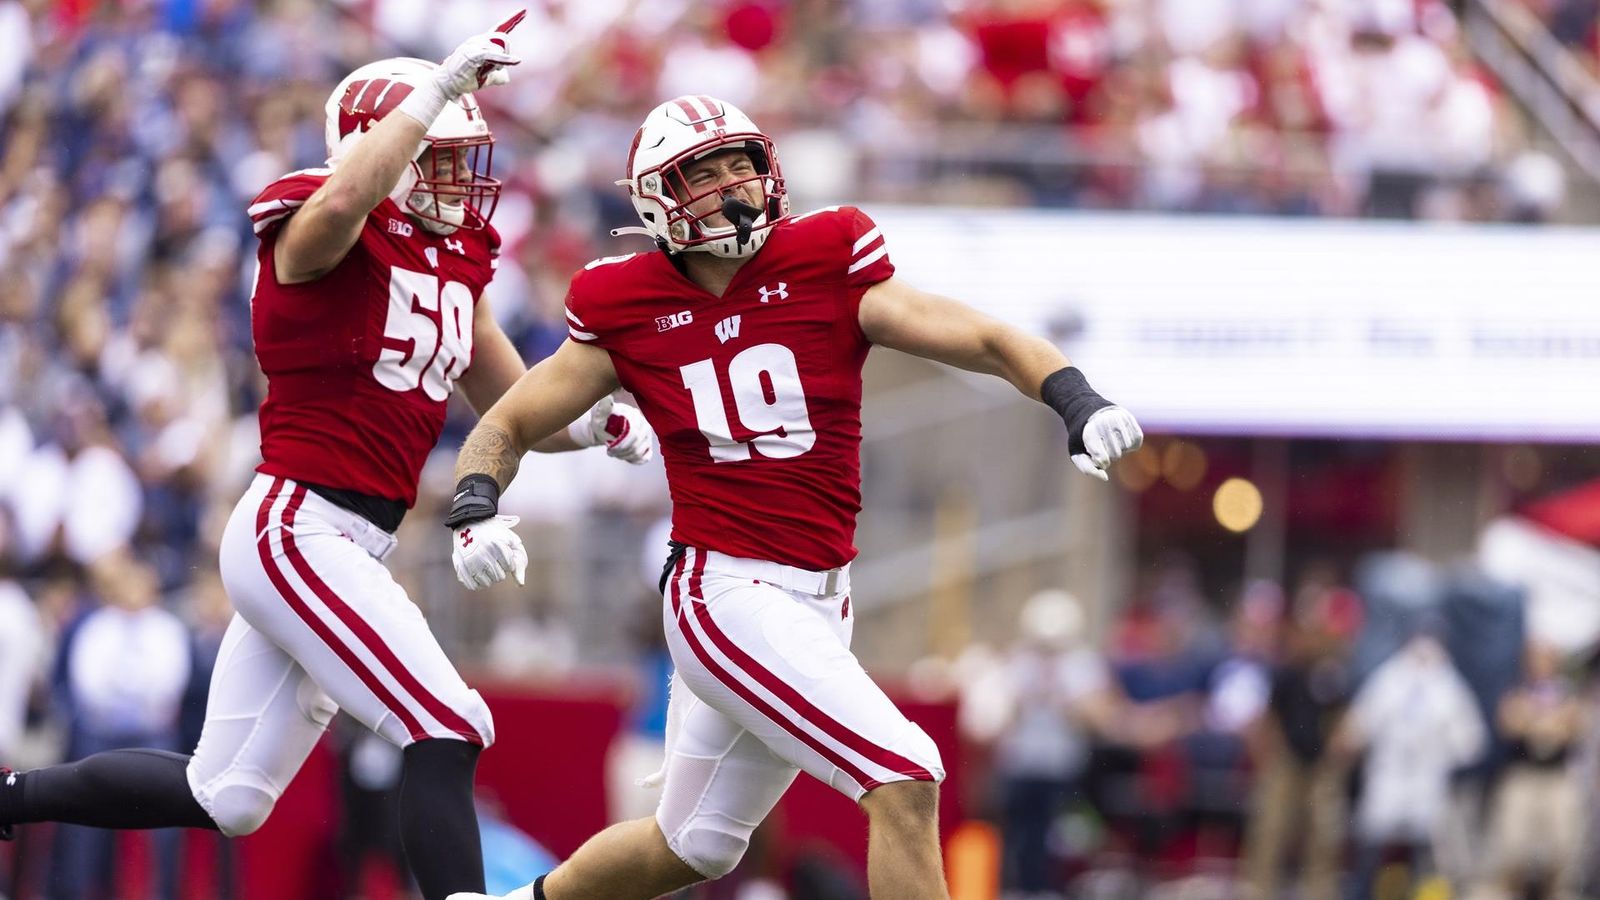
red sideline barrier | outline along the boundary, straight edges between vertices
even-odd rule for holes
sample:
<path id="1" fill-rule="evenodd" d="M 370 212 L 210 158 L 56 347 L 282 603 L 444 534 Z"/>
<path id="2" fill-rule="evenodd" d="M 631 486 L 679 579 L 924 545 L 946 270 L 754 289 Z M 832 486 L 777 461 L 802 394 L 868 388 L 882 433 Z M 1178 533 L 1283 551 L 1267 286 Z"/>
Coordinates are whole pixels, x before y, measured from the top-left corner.
<path id="1" fill-rule="evenodd" d="M 478 688 L 495 714 L 496 744 L 480 761 L 479 795 L 501 806 L 510 820 L 561 857 L 606 825 L 606 752 L 623 723 L 625 695 L 619 688 L 573 683 L 556 687 L 480 684 Z M 314 752 L 261 831 L 239 842 L 241 900 L 338 900 L 335 849 L 339 818 L 336 760 L 326 744 Z M 804 775 L 782 800 L 774 817 L 772 835 L 781 864 L 821 843 L 837 858 L 851 860 L 864 873 L 866 846 L 865 818 L 848 799 Z M 941 824 L 946 834 L 961 821 L 961 772 L 954 702 L 928 703 L 896 698 L 902 709 L 935 739 L 949 774 L 941 794 Z M 204 834 L 190 840 L 184 900 L 215 897 L 213 855 Z M 136 851 L 124 857 L 118 880 L 124 888 L 148 884 L 148 854 Z M 123 900 L 139 900 L 139 894 L 130 891 Z"/>

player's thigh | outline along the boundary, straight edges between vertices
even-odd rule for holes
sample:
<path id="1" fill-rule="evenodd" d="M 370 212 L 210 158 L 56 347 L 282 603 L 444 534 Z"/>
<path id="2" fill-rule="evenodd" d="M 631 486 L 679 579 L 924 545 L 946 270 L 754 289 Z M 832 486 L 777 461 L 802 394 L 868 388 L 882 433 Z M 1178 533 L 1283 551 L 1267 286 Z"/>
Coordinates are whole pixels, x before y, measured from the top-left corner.
<path id="1" fill-rule="evenodd" d="M 856 800 L 878 784 L 904 780 L 942 781 L 944 773 L 936 746 L 923 730 L 904 715 L 866 673 L 843 640 L 844 632 L 818 612 L 818 604 L 809 604 L 774 586 L 696 570 L 699 552 L 691 549 L 667 589 L 666 630 L 675 665 L 686 683 L 701 700 L 759 738 L 773 753 Z"/>
<path id="2" fill-rule="evenodd" d="M 223 539 L 224 580 L 236 609 L 255 628 L 292 656 L 344 711 L 400 747 L 425 738 L 461 739 L 486 746 L 493 741 L 492 719 L 481 697 L 467 686 L 431 632 L 421 612 L 382 564 L 330 525 L 307 512 L 304 488 L 279 480 L 263 492 L 258 483 L 236 510 Z"/>
<path id="3" fill-rule="evenodd" d="M 192 793 L 225 834 L 249 834 L 263 822 L 315 746 L 338 708 L 287 653 L 236 614 L 225 634 L 211 678 L 204 726 L 187 771 Z"/>
<path id="4" fill-rule="evenodd" d="M 763 741 L 730 718 L 696 698 L 690 697 L 688 710 L 667 754 L 666 775 L 656 820 L 673 852 L 706 877 L 716 878 L 730 870 L 743 855 L 754 829 L 764 820 L 800 771 L 770 750 Z"/>

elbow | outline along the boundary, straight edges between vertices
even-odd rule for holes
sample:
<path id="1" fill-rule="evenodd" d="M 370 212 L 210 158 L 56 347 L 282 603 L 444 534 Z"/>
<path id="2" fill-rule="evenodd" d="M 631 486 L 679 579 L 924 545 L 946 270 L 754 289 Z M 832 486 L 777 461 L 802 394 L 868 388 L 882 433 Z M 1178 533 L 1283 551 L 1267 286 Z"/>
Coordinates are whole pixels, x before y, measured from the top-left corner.
<path id="1" fill-rule="evenodd" d="M 358 196 L 358 192 L 347 188 L 341 188 L 329 183 L 315 200 L 315 214 L 342 225 L 360 221 L 370 212 L 372 205 L 365 202 L 365 198 Z"/>

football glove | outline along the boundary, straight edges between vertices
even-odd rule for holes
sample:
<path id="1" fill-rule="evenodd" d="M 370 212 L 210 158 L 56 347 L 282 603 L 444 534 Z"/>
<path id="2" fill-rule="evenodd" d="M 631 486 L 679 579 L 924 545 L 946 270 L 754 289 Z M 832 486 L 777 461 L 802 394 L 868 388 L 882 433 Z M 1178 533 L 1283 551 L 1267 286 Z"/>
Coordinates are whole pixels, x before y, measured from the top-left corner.
<path id="1" fill-rule="evenodd" d="M 524 583 L 528 560 L 525 548 L 520 538 L 512 529 L 521 521 L 517 516 L 495 515 L 457 526 L 452 529 L 452 562 L 458 579 L 467 589 L 476 590 L 501 582 L 509 575 L 514 575 L 519 585 Z"/>
<path id="2" fill-rule="evenodd" d="M 1104 481 L 1109 479 L 1106 470 L 1113 461 L 1140 447 L 1143 440 L 1142 430 L 1132 414 L 1118 406 L 1112 405 L 1097 410 L 1085 421 L 1082 437 L 1085 452 L 1072 455 L 1072 462 L 1081 472 Z"/>
<path id="3" fill-rule="evenodd" d="M 575 443 L 584 447 L 605 445 L 609 456 L 638 466 L 647 462 L 654 456 L 654 436 L 642 413 L 630 404 L 616 402 L 610 395 L 597 402 L 586 416 L 569 426 L 568 433 Z"/>
<path id="4" fill-rule="evenodd" d="M 509 67 L 520 63 L 520 58 L 508 51 L 507 35 L 526 15 L 525 9 L 515 14 L 492 31 L 467 38 L 441 63 L 435 74 L 435 82 L 447 99 L 453 100 L 487 86 L 506 84 L 509 80 Z"/>
<path id="5" fill-rule="evenodd" d="M 524 9 L 502 23 L 495 31 L 476 35 L 462 42 L 434 71 L 431 79 L 424 81 L 401 101 L 397 110 L 429 128 L 447 104 L 486 86 L 504 84 L 509 81 L 508 67 L 520 64 L 520 58 L 508 52 L 506 35 L 527 14 Z"/>

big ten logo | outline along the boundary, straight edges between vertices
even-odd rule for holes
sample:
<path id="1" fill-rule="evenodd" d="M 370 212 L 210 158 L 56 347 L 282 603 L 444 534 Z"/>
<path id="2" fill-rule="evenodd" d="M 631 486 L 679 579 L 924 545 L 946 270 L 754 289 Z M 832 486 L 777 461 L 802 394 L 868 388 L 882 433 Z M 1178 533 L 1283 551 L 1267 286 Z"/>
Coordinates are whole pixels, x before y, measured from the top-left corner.
<path id="1" fill-rule="evenodd" d="M 670 315 L 657 317 L 656 322 L 658 329 L 658 333 L 692 323 L 692 311 L 684 310 Z"/>

